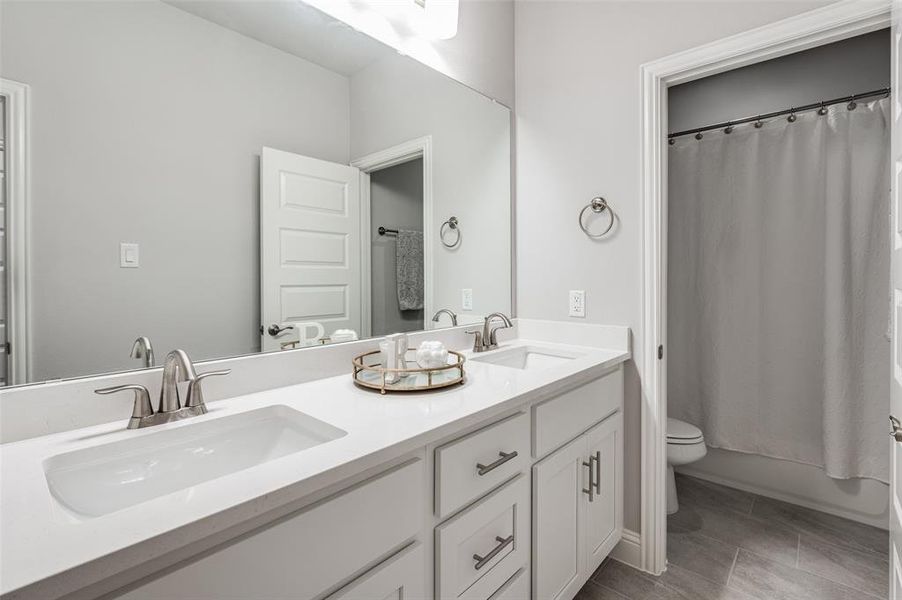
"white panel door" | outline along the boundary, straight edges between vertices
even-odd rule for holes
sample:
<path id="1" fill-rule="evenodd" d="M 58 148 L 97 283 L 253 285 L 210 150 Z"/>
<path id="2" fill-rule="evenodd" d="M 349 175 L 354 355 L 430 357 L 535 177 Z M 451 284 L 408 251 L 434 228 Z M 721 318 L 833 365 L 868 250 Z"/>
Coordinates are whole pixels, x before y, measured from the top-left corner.
<path id="1" fill-rule="evenodd" d="M 340 327 L 361 331 L 360 191 L 358 168 L 263 147 L 260 166 L 261 272 L 261 346 L 264 351 L 280 349 L 280 340 L 266 332 L 271 324 L 313 321 L 323 324 L 327 336 Z"/>
<path id="2" fill-rule="evenodd" d="M 554 600 L 560 598 L 573 598 L 581 585 L 586 566 L 584 547 L 584 532 L 585 504 L 583 490 L 588 488 L 588 470 L 583 464 L 586 459 L 587 445 L 585 435 L 580 437 L 547 457 L 533 467 L 533 574 L 532 597 L 536 600 Z"/>
<path id="3" fill-rule="evenodd" d="M 622 412 L 617 412 L 587 432 L 588 444 L 588 454 L 592 476 L 593 495 L 582 497 L 586 503 L 586 538 L 587 572 L 592 574 L 621 538 L 622 528 L 623 463 Z"/>
<path id="4" fill-rule="evenodd" d="M 891 391 L 891 415 L 896 435 L 902 438 L 902 427 L 897 419 L 902 419 L 902 107 L 899 94 L 902 77 L 902 30 L 899 23 L 902 12 L 902 1 L 894 0 L 892 7 L 892 63 L 891 82 L 893 93 L 892 128 L 892 181 L 893 247 L 891 259 L 893 298 L 893 357 Z M 891 559 L 890 578 L 890 596 L 892 600 L 902 600 L 902 524 L 902 441 L 892 441 L 891 445 L 890 552 Z"/>

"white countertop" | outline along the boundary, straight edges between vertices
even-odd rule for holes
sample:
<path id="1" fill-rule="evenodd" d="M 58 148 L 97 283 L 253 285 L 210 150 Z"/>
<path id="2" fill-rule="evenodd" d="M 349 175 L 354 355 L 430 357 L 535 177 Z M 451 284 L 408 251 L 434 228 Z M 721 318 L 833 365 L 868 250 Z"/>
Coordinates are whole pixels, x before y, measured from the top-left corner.
<path id="1" fill-rule="evenodd" d="M 466 364 L 467 379 L 463 385 L 427 394 L 381 394 L 356 388 L 348 374 L 209 403 L 209 414 L 194 419 L 138 430 L 125 430 L 125 420 L 0 445 L 0 591 L 4 598 L 29 597 L 53 598 L 72 592 L 294 501 L 500 413 L 552 393 L 630 358 L 628 350 L 612 350 L 517 340 L 501 346 L 534 345 L 575 349 L 585 354 L 563 364 L 537 370 L 519 370 L 470 360 Z M 83 448 L 156 433 L 271 405 L 285 405 L 349 432 L 339 439 L 112 513 L 97 517 L 80 517 L 66 510 L 50 495 L 42 463 L 49 457 Z"/>

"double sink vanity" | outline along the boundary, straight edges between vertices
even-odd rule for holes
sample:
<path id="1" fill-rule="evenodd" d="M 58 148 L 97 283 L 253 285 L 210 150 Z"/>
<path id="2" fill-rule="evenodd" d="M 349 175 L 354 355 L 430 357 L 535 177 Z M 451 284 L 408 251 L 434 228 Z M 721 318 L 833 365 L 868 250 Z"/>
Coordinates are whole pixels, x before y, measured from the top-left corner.
<path id="1" fill-rule="evenodd" d="M 345 374 L 208 402 L 205 416 L 128 431 L 123 420 L 29 438 L 0 445 L 2 472 L 2 598 L 10 598 L 389 598 L 571 598 L 619 540 L 622 528 L 622 441 L 623 363 L 629 356 L 628 330 L 624 329 L 522 321 L 495 351 L 468 354 L 464 385 L 429 393 L 385 395 L 357 388 Z M 295 353 L 310 360 L 324 348 Z M 576 343 L 561 343 L 569 331 Z"/>

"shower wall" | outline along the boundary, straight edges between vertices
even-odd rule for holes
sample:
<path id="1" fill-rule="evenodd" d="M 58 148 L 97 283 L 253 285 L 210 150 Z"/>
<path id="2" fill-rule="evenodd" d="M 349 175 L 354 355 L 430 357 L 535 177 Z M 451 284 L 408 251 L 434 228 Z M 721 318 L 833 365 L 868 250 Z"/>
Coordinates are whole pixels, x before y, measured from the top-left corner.
<path id="1" fill-rule="evenodd" d="M 672 87 L 668 91 L 669 100 L 668 121 L 670 131 L 681 131 L 736 118 L 770 112 L 867 91 L 884 88 L 890 86 L 890 30 L 884 29 L 863 35 Z"/>
<path id="2" fill-rule="evenodd" d="M 888 29 L 703 79 L 671 88 L 669 96 L 669 122 L 671 131 L 684 130 L 734 118 L 772 111 L 855 93 L 888 87 L 890 77 L 890 42 Z M 709 455 L 699 462 L 677 469 L 691 475 L 824 511 L 884 528 L 888 521 L 888 490 L 885 484 L 869 479 L 838 480 L 828 477 L 822 469 L 791 461 L 718 449 L 709 449 Z M 671 403 L 677 402 L 671 388 Z"/>

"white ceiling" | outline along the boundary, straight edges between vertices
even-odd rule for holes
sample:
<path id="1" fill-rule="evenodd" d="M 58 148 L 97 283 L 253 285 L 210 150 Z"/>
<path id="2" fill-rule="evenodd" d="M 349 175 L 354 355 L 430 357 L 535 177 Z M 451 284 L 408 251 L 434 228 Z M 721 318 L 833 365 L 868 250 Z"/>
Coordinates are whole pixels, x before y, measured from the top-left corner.
<path id="1" fill-rule="evenodd" d="M 362 33 L 358 32 L 299 0 L 162 0 L 170 5 L 284 51 L 346 76 L 350 76 L 382 57 L 395 52 L 390 48 Z"/>

